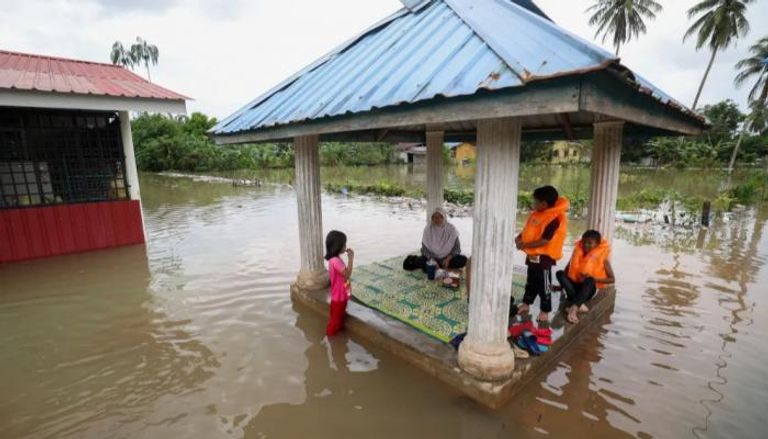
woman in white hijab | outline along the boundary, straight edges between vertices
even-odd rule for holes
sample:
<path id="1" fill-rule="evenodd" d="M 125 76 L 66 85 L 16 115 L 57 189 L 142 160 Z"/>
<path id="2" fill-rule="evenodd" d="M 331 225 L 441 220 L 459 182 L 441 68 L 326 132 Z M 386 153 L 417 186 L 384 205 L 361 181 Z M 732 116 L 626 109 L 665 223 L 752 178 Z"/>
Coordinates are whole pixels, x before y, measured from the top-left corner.
<path id="1" fill-rule="evenodd" d="M 447 221 L 447 216 L 446 212 L 442 207 L 438 207 L 433 211 L 430 222 L 425 228 L 423 233 L 421 253 L 424 263 L 430 259 L 434 259 L 442 269 L 459 269 L 464 267 L 467 262 L 467 258 L 461 254 L 459 235 L 457 229 Z"/>

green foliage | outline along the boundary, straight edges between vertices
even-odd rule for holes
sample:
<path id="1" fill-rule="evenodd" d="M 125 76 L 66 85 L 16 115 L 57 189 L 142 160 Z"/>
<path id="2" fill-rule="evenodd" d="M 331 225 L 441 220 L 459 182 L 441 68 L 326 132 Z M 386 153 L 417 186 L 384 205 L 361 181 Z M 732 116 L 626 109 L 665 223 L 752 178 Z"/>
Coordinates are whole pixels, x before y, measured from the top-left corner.
<path id="1" fill-rule="evenodd" d="M 217 124 L 217 118 L 210 118 L 204 114 L 199 112 L 194 112 L 189 116 L 182 116 L 176 119 L 177 121 L 181 123 L 181 130 L 188 134 L 203 137 L 207 137 L 207 132 Z"/>
<path id="2" fill-rule="evenodd" d="M 727 155 L 728 149 L 723 148 L 722 144 L 715 145 L 701 140 L 678 137 L 672 138 L 655 138 L 649 142 L 649 153 L 661 164 L 666 164 L 682 168 L 687 166 L 708 167 L 715 166 L 720 163 L 723 154 Z"/>
<path id="3" fill-rule="evenodd" d="M 394 150 L 393 145 L 386 143 L 373 143 L 369 144 L 359 143 L 347 143 L 330 142 L 321 144 L 320 151 L 321 165 L 326 166 L 368 166 L 392 163 L 394 156 Z"/>
<path id="4" fill-rule="evenodd" d="M 115 41 L 112 46 L 110 53 L 110 59 L 112 64 L 119 65 L 132 69 L 143 64 L 146 66 L 148 79 L 151 81 L 150 69 L 149 64 L 157 65 L 159 58 L 159 50 L 156 45 L 151 44 L 142 38 L 137 36 L 134 44 L 127 48 L 119 41 Z"/>
<path id="5" fill-rule="evenodd" d="M 142 114 L 132 122 L 133 136 L 139 169 L 147 171 L 158 172 L 170 170 L 192 172 L 247 170 L 270 168 L 285 168 L 292 167 L 294 163 L 294 150 L 290 144 L 252 144 L 233 146 L 216 146 L 206 133 L 217 123 L 216 118 L 210 118 L 201 113 L 196 112 L 187 117 L 172 118 L 159 114 Z M 323 143 L 320 148 L 322 165 L 335 166 L 342 165 L 349 166 L 389 164 L 393 158 L 393 145 L 383 143 L 369 144 Z"/>
<path id="6" fill-rule="evenodd" d="M 756 43 L 749 48 L 750 56 L 739 61 L 734 67 L 739 71 L 734 81 L 737 87 L 742 86 L 745 82 L 754 77 L 755 82 L 749 92 L 748 99 L 752 104 L 756 103 L 764 108 L 768 103 L 768 65 L 765 60 L 768 60 L 768 36 L 762 38 Z"/>
<path id="7" fill-rule="evenodd" d="M 453 189 L 446 188 L 444 191 L 444 200 L 450 203 L 466 205 L 474 203 L 474 191 L 467 189 Z"/>
<path id="8" fill-rule="evenodd" d="M 742 133 L 739 127 L 743 122 L 746 126 L 738 158 L 744 162 L 753 163 L 762 157 L 768 156 L 768 109 L 754 101 L 751 105 L 749 115 L 743 114 L 732 100 L 727 100 L 704 107 L 703 112 L 712 124 L 712 128 L 700 137 L 655 138 L 645 141 L 634 139 L 628 139 L 622 152 L 622 162 L 637 162 L 646 157 L 655 158 L 658 165 L 667 165 L 680 168 L 689 167 L 718 167 L 728 163 L 738 138 Z"/>
<path id="9" fill-rule="evenodd" d="M 738 106 L 734 101 L 727 99 L 716 104 L 705 106 L 702 112 L 709 120 L 713 125 L 706 135 L 714 144 L 732 141 L 736 135 L 739 125 L 745 118 L 744 114 L 739 110 Z"/>
<path id="10" fill-rule="evenodd" d="M 521 162 L 529 163 L 530 162 L 548 162 L 552 148 L 552 143 L 550 142 L 527 141 L 521 143 L 521 151 L 520 156 Z"/>
<path id="11" fill-rule="evenodd" d="M 640 209 L 655 209 L 665 202 L 671 202 L 679 204 L 685 209 L 689 211 L 698 211 L 705 200 L 702 196 L 686 196 L 675 190 L 655 188 L 657 189 L 643 189 L 627 196 L 621 197 L 617 200 L 617 209 L 630 211 Z"/>
<path id="12" fill-rule="evenodd" d="M 416 197 L 422 197 L 424 193 L 407 193 L 406 189 L 392 182 L 384 181 L 370 184 L 364 184 L 348 182 L 346 183 L 326 183 L 325 188 L 328 192 L 338 193 L 342 193 L 346 190 L 350 193 L 373 195 L 392 197 L 408 195 Z"/>

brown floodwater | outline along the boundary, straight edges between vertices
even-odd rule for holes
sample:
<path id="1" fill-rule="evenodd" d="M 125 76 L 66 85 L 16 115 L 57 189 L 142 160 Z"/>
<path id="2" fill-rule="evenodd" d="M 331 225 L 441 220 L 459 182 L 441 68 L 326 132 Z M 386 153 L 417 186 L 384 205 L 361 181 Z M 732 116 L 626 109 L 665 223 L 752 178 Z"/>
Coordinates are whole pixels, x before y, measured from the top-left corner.
<path id="1" fill-rule="evenodd" d="M 325 320 L 292 304 L 287 288 L 298 269 L 296 204 L 293 192 L 285 187 L 243 188 L 145 174 L 141 177 L 148 245 L 0 266 L 0 438 L 231 438 L 420 437 L 439 438 L 554 437 L 761 438 L 768 398 L 765 366 L 768 362 L 768 269 L 768 237 L 765 231 L 768 209 L 751 209 L 716 221 L 709 231 L 629 224 L 618 230 L 613 259 L 620 285 L 615 311 L 573 346 L 552 369 L 541 376 L 503 410 L 489 411 L 378 348 L 343 336 L 328 341 L 324 336 Z M 425 213 L 370 200 L 323 196 L 324 227 L 345 230 L 361 264 L 410 252 L 418 246 Z M 471 218 L 455 219 L 467 251 L 471 248 Z M 584 224 L 571 222 L 572 238 Z"/>

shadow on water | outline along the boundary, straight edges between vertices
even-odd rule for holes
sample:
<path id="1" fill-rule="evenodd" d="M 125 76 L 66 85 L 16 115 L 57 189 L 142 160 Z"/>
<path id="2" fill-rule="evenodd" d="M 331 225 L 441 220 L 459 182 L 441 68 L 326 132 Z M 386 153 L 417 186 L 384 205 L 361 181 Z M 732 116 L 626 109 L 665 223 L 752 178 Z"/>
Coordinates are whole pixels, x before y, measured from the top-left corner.
<path id="1" fill-rule="evenodd" d="M 188 321 L 170 319 L 156 307 L 147 291 L 150 276 L 145 246 L 133 246 L 105 252 L 97 252 L 0 267 L 3 286 L 0 296 L 0 326 L 2 358 L 0 365 L 3 398 L 0 404 L 0 437 L 127 437 L 141 432 L 143 428 L 136 420 L 151 418 L 152 413 L 168 413 L 157 408 L 177 397 L 199 391 L 219 364 L 211 351 L 187 329 Z M 183 413 L 156 420 L 162 424 L 182 421 Z"/>

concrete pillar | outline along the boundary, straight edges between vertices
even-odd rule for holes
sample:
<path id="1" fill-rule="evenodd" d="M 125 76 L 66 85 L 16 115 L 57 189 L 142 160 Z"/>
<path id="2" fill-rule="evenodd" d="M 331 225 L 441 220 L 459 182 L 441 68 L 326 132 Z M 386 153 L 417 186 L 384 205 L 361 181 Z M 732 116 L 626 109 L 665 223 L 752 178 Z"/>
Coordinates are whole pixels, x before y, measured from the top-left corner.
<path id="1" fill-rule="evenodd" d="M 443 196 L 443 189 L 444 185 L 443 178 L 443 160 L 444 132 L 440 131 L 430 131 L 426 133 L 426 139 L 427 153 L 426 157 L 427 167 L 427 221 L 430 221 L 431 215 L 435 208 L 443 206 L 444 199 Z"/>
<path id="2" fill-rule="evenodd" d="M 588 227 L 599 231 L 607 241 L 612 241 L 615 224 L 616 206 L 618 194 L 621 149 L 623 138 L 623 128 L 624 122 L 620 121 L 609 121 L 594 123 L 594 137 L 592 157 L 591 194 L 588 212 Z"/>
<path id="3" fill-rule="evenodd" d="M 124 165 L 125 169 L 123 171 L 125 175 L 128 186 L 128 195 L 131 200 L 135 200 L 141 203 L 140 188 L 135 152 L 132 137 L 132 132 L 130 118 L 130 113 L 127 111 L 120 111 L 119 115 L 123 152 L 125 160 Z M 144 227 L 144 222 L 143 209 L 141 209 L 141 225 L 145 242 L 147 239 L 146 230 Z"/>
<path id="4" fill-rule="evenodd" d="M 140 200 L 140 187 L 138 177 L 137 167 L 131 129 L 130 115 L 128 111 L 120 111 L 119 115 L 124 156 L 125 156 L 125 168 L 124 170 L 129 187 L 129 196 L 131 200 Z"/>
<path id="5" fill-rule="evenodd" d="M 477 162 L 475 182 L 475 191 L 471 291 L 469 309 L 468 333 L 459 350 L 458 362 L 461 368 L 478 379 L 489 381 L 498 381 L 509 377 L 514 370 L 514 355 L 507 341 L 508 314 L 513 273 L 513 258 L 520 154 L 521 124 L 519 119 L 507 118 L 479 121 L 477 129 Z"/>
<path id="6" fill-rule="evenodd" d="M 301 268 L 297 278 L 297 287 L 307 291 L 315 291 L 327 287 L 329 281 L 323 258 L 323 251 L 324 245 L 322 231 L 321 195 L 320 178 L 320 165 L 318 135 L 298 137 L 294 139 L 295 155 L 295 186 L 298 204 L 298 222 L 299 228 Z"/>

